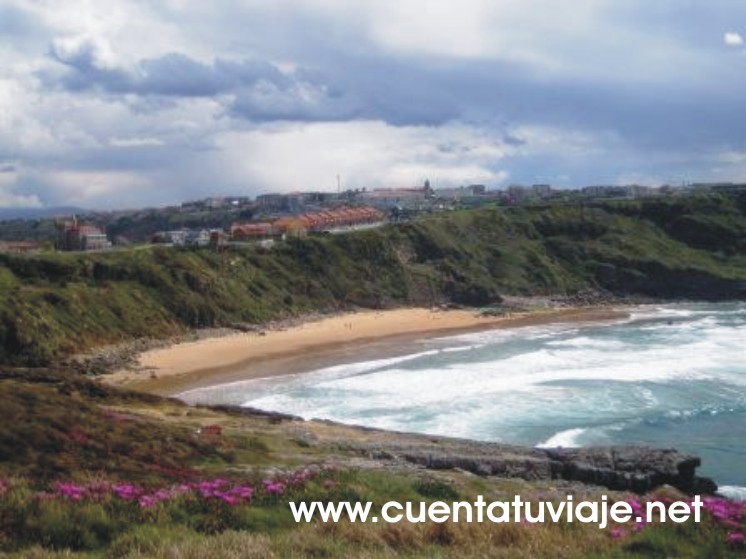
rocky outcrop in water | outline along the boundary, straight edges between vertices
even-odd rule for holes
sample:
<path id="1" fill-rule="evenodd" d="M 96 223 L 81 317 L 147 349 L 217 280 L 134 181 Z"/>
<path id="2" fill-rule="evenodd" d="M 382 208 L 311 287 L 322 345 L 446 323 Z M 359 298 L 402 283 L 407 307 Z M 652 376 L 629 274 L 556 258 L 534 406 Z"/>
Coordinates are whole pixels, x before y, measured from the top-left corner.
<path id="1" fill-rule="evenodd" d="M 626 446 L 620 447 L 576 449 L 547 449 L 543 451 L 552 463 L 552 477 L 599 485 L 616 490 L 628 490 L 643 493 L 662 485 L 670 485 L 690 494 L 711 494 L 717 491 L 717 485 L 710 479 L 697 476 L 695 471 L 701 464 L 700 458 L 682 453 L 672 449 L 654 449 L 646 447 Z"/>
<path id="2" fill-rule="evenodd" d="M 701 464 L 700 458 L 671 449 L 658 449 L 640 446 L 624 446 L 569 449 L 562 448 L 542 449 L 404 433 L 394 433 L 372 429 L 344 426 L 330 422 L 309 422 L 324 425 L 324 430 L 311 429 L 317 444 L 331 444 L 339 448 L 356 451 L 376 460 L 414 464 L 424 468 L 437 470 L 458 469 L 482 476 L 512 477 L 530 481 L 555 479 L 601 486 L 609 489 L 644 493 L 663 485 L 670 485 L 688 494 L 714 494 L 718 487 L 712 480 L 696 475 L 696 470 Z M 333 424 L 338 428 L 332 431 L 327 430 Z"/>
<path id="3" fill-rule="evenodd" d="M 717 486 L 712 480 L 696 476 L 696 469 L 701 463 L 699 457 L 683 454 L 675 450 L 664 450 L 645 447 L 614 447 L 575 449 L 523 449 L 498 445 L 473 448 L 465 452 L 453 447 L 436 454 L 422 452 L 416 449 L 404 450 L 399 457 L 430 469 L 461 469 L 480 475 L 492 475 L 502 477 L 515 477 L 528 480 L 561 479 L 606 487 L 613 490 L 626 490 L 638 493 L 644 493 L 662 485 L 669 485 L 691 494 L 699 493 L 712 494 L 717 490 Z"/>

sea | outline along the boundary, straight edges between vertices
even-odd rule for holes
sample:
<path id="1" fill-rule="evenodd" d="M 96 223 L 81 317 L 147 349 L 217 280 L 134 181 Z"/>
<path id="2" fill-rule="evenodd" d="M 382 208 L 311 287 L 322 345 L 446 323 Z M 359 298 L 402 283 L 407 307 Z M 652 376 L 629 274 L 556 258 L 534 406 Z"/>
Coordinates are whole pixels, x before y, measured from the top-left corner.
<path id="1" fill-rule="evenodd" d="M 399 346 L 395 356 L 387 356 L 385 343 L 378 346 L 380 355 L 299 374 L 226 384 L 187 392 L 180 397 L 193 402 L 220 402 L 386 429 L 544 447 L 639 444 L 694 453 L 704 460 L 698 474 L 714 478 L 724 494 L 746 500 L 746 302 L 649 305 L 630 308 L 628 317 L 606 322 L 570 323 L 492 330 L 413 342 L 403 351 Z"/>

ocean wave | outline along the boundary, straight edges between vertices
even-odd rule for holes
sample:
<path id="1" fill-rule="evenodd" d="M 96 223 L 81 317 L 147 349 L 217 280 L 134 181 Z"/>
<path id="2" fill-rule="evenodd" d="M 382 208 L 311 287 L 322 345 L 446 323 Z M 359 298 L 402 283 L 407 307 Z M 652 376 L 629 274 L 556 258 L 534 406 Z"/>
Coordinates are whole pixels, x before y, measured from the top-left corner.
<path id="1" fill-rule="evenodd" d="M 738 501 L 746 501 L 746 487 L 740 486 L 735 486 L 726 485 L 718 487 L 718 493 L 730 499 Z"/>
<path id="2" fill-rule="evenodd" d="M 721 320 L 719 310 L 695 305 L 679 308 L 645 308 L 649 322 L 618 322 L 593 326 L 555 325 L 483 332 L 428 340 L 413 346 L 410 354 L 324 368 L 304 375 L 238 383 L 221 388 L 235 403 L 299 415 L 306 418 L 316 417 L 391 429 L 532 445 L 541 440 L 539 447 L 632 444 L 688 445 L 702 454 L 706 464 L 715 464 L 714 471 L 724 471 L 717 462 L 746 451 L 733 437 L 732 428 L 746 408 L 746 372 L 742 359 L 743 321 L 740 316 Z M 724 479 L 741 484 L 742 478 L 729 472 Z M 669 311 L 673 326 L 660 316 Z"/>
<path id="3" fill-rule="evenodd" d="M 581 428 L 576 428 L 557 432 L 545 441 L 536 445 L 536 448 L 576 448 L 582 446 L 578 441 L 579 438 L 587 432 L 587 429 Z"/>
<path id="4" fill-rule="evenodd" d="M 652 326 L 662 327 L 667 326 L 669 321 L 678 326 L 696 323 L 701 324 L 715 324 L 723 321 L 746 316 L 746 304 L 742 303 L 733 304 L 729 303 L 727 307 L 723 305 L 699 304 L 691 304 L 684 308 L 675 305 L 667 306 L 648 306 L 634 307 L 630 310 L 627 321 L 629 323 L 648 323 Z M 658 324 L 662 321 L 666 321 L 662 324 Z"/>
<path id="5" fill-rule="evenodd" d="M 439 352 L 444 353 L 456 353 L 476 350 L 482 348 L 487 344 L 474 344 L 470 345 L 453 347 L 445 347 L 438 350 Z"/>
<path id="6" fill-rule="evenodd" d="M 573 338 L 548 341 L 547 345 L 551 347 L 566 348 L 574 348 L 572 349 L 583 348 L 602 349 L 605 351 L 617 351 L 621 350 L 627 346 L 625 342 L 606 339 L 598 339 L 586 336 L 573 337 Z"/>
<path id="7" fill-rule="evenodd" d="M 746 403 L 741 402 L 737 403 L 728 403 L 716 405 L 705 405 L 688 409 L 679 409 L 666 411 L 652 420 L 647 421 L 685 420 L 696 419 L 700 417 L 714 416 L 726 414 L 736 414 L 746 412 Z"/>
<path id="8" fill-rule="evenodd" d="M 336 365 L 306 372 L 264 378 L 242 380 L 189 390 L 179 393 L 177 397 L 190 403 L 203 402 L 212 402 L 228 394 L 261 394 L 269 390 L 279 388 L 286 389 L 290 387 L 333 380 L 346 377 L 366 374 L 428 356 L 435 356 L 444 349 L 430 349 L 425 351 L 395 357 Z M 464 346 L 460 348 L 451 348 L 452 351 L 467 351 L 474 348 Z"/>

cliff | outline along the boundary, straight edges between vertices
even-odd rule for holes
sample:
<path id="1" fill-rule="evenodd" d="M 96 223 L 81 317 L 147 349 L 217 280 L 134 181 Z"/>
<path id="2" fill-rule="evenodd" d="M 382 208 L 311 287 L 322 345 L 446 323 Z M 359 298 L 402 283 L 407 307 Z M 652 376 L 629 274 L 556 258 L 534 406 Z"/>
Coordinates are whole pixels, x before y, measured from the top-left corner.
<path id="1" fill-rule="evenodd" d="M 384 307 L 454 303 L 480 307 L 499 302 L 503 295 L 563 295 L 592 292 L 616 297 L 639 296 L 667 299 L 743 299 L 746 295 L 746 194 L 733 194 L 601 203 L 592 205 L 478 209 L 444 213 L 368 231 L 286 241 L 266 250 L 259 247 L 197 250 L 149 247 L 93 254 L 0 255 L 0 363 L 37 366 L 99 345 L 146 337 L 161 338 L 195 328 L 255 324 L 316 311 L 326 312 L 351 307 Z"/>

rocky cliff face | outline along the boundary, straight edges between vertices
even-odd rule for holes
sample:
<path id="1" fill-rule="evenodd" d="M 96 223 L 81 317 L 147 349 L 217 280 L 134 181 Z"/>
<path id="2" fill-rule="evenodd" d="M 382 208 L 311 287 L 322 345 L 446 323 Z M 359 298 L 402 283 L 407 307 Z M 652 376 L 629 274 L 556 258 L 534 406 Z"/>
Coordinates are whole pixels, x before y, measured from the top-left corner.
<path id="1" fill-rule="evenodd" d="M 696 470 L 702 463 L 698 457 L 684 454 L 672 449 L 654 449 L 647 447 L 625 446 L 619 447 L 576 449 L 547 449 L 543 451 L 551 462 L 553 477 L 599 485 L 616 490 L 627 490 L 643 493 L 662 485 L 670 485 L 690 494 L 711 494 L 717 491 L 717 485 L 710 479 L 697 476 Z"/>
<path id="2" fill-rule="evenodd" d="M 560 479 L 605 487 L 612 490 L 630 491 L 641 494 L 663 485 L 669 485 L 689 494 L 714 494 L 717 490 L 717 484 L 710 479 L 697 476 L 695 471 L 701 464 L 700 458 L 670 449 L 657 449 L 641 446 L 600 447 L 577 449 L 536 449 L 503 444 L 402 433 L 393 433 L 364 428 L 344 426 L 328 422 L 307 422 L 303 429 L 312 444 L 330 445 L 347 450 L 354 450 L 367 457 L 384 462 L 407 463 L 434 470 L 458 469 L 482 476 L 512 477 L 530 481 Z"/>
<path id="3" fill-rule="evenodd" d="M 479 209 L 424 216 L 410 222 L 349 234 L 288 240 L 267 249 L 258 246 L 195 250 L 166 248 L 79 254 L 0 255 L 0 289 L 9 295 L 0 299 L 0 363 L 28 366 L 47 365 L 98 346 L 146 337 L 163 338 L 196 329 L 263 323 L 274 320 L 353 307 L 430 306 L 449 303 L 476 306 L 498 303 L 504 296 L 574 296 L 588 291 L 613 296 L 719 300 L 746 298 L 746 202 L 741 198 L 711 195 L 647 201 L 608 202 L 591 205 Z"/>
<path id="4" fill-rule="evenodd" d="M 0 427 L 0 475 L 19 475 L 55 480 L 66 473 L 85 472 L 90 476 L 115 474 L 131 480 L 156 471 L 164 475 L 183 474 L 185 465 L 224 460 L 227 451 L 194 438 L 194 419 L 201 416 L 247 434 L 288 443 L 285 458 L 296 464 L 300 454 L 307 452 L 313 461 L 322 460 L 397 472 L 415 469 L 456 470 L 482 476 L 523 479 L 528 481 L 561 480 L 642 493 L 667 484 L 689 494 L 710 494 L 718 489 L 713 481 L 695 475 L 701 459 L 672 450 L 639 447 L 618 447 L 575 449 L 540 449 L 408 433 L 400 433 L 317 420 L 307 421 L 294 416 L 230 406 L 194 409 L 176 400 L 113 388 L 90 380 L 70 370 L 44 369 L 11 369 L 0 366 L 0 400 L 10 421 Z M 262 445 L 257 446 L 262 466 L 278 460 L 282 452 Z M 154 421 L 159 416 L 168 420 Z"/>

